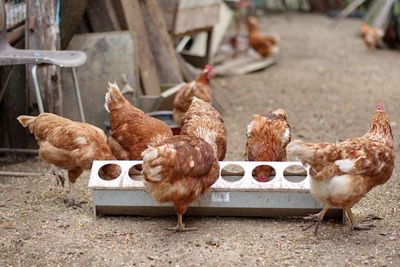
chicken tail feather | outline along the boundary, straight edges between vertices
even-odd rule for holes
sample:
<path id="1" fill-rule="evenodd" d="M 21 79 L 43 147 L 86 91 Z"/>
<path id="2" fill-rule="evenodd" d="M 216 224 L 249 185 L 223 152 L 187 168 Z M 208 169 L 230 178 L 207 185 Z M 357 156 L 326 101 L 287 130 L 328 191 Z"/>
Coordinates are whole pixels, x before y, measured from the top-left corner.
<path id="1" fill-rule="evenodd" d="M 104 105 L 106 110 L 110 113 L 110 109 L 114 108 L 112 107 L 117 107 L 121 104 L 125 102 L 126 100 L 122 94 L 118 86 L 115 82 L 113 83 L 109 82 L 108 91 L 105 96 L 105 103 Z"/>
<path id="2" fill-rule="evenodd" d="M 33 116 L 29 116 L 24 115 L 17 117 L 17 119 L 23 127 L 25 127 L 29 126 L 35 121 L 37 117 Z"/>
<path id="3" fill-rule="evenodd" d="M 150 147 L 143 152 L 142 151 L 143 162 L 142 167 L 143 165 L 143 171 L 142 171 L 147 180 L 148 180 L 155 182 L 160 181 L 162 178 L 160 174 L 161 170 L 162 170 L 162 166 L 158 164 L 160 160 L 158 159 L 159 155 L 159 149 L 150 146 Z"/>

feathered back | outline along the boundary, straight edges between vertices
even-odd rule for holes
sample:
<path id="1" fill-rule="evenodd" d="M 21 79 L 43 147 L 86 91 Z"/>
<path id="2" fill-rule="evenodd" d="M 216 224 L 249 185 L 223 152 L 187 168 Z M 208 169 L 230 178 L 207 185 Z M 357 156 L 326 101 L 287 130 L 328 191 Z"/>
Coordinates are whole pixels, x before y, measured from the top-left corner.
<path id="1" fill-rule="evenodd" d="M 218 179 L 219 173 L 219 164 L 213 150 L 210 145 L 200 138 L 184 135 L 174 136 L 150 147 L 142 153 L 143 159 L 143 173 L 145 180 L 146 189 L 151 195 L 154 200 L 161 202 L 173 201 L 177 213 L 182 214 L 186 211 L 188 205 L 197 199 L 208 190 L 209 187 Z"/>
<path id="2" fill-rule="evenodd" d="M 227 143 L 227 133 L 222 116 L 212 105 L 198 98 L 194 97 L 190 106 L 188 110 L 183 118 L 181 133 L 191 136 L 195 136 L 201 138 L 211 145 L 215 151 L 216 155 L 219 160 L 223 160 L 225 158 Z"/>

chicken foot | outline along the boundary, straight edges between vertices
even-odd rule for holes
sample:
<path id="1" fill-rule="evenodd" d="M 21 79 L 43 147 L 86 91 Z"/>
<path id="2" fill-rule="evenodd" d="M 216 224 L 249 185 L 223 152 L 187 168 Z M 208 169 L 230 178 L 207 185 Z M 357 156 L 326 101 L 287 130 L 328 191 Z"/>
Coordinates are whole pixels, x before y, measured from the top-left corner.
<path id="1" fill-rule="evenodd" d="M 311 223 L 303 229 L 304 231 L 309 229 L 313 226 L 315 226 L 315 228 L 314 233 L 317 237 L 318 233 L 319 226 L 325 214 L 328 210 L 330 205 L 326 204 L 325 205 L 321 212 L 320 212 L 316 214 L 310 215 L 306 217 L 303 217 L 303 219 L 308 220 L 313 222 Z"/>
<path id="2" fill-rule="evenodd" d="M 344 208 L 347 215 L 351 223 L 351 228 L 355 230 L 369 230 L 377 226 L 373 224 L 360 224 L 359 222 L 357 223 L 354 217 L 354 215 L 351 210 L 351 208 Z"/>
<path id="3" fill-rule="evenodd" d="M 168 228 L 165 229 L 173 231 L 178 232 L 176 231 L 182 232 L 186 231 L 199 230 L 196 228 L 185 228 L 185 224 L 184 226 L 182 219 L 182 214 L 177 213 L 178 223 L 176 227 Z"/>

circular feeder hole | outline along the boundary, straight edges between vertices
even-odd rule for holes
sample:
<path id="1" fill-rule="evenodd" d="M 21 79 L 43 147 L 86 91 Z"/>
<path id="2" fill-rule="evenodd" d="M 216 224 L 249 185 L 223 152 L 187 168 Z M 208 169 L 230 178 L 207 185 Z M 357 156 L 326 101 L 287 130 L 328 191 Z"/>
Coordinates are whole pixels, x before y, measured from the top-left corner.
<path id="1" fill-rule="evenodd" d="M 136 181 L 142 181 L 143 179 L 143 177 L 141 173 L 142 171 L 142 164 L 137 164 L 133 166 L 129 169 L 129 170 L 128 174 L 130 178 Z"/>
<path id="2" fill-rule="evenodd" d="M 293 165 L 286 167 L 284 171 L 284 178 L 288 181 L 294 183 L 299 183 L 303 181 L 304 181 L 307 176 L 307 172 L 305 168 L 301 166 Z"/>
<path id="3" fill-rule="evenodd" d="M 276 174 L 275 170 L 272 166 L 266 165 L 260 165 L 256 167 L 255 167 L 252 172 L 252 175 L 255 180 L 262 183 L 270 182 L 271 181 L 275 178 Z"/>
<path id="4" fill-rule="evenodd" d="M 234 182 L 238 181 L 244 177 L 244 169 L 239 165 L 233 164 L 232 164 L 225 166 L 221 171 L 221 177 L 226 181 L 230 182 Z"/>
<path id="5" fill-rule="evenodd" d="M 113 180 L 119 177 L 122 171 L 121 167 L 119 165 L 115 164 L 106 164 L 99 169 L 98 174 L 101 179 L 106 180 Z"/>

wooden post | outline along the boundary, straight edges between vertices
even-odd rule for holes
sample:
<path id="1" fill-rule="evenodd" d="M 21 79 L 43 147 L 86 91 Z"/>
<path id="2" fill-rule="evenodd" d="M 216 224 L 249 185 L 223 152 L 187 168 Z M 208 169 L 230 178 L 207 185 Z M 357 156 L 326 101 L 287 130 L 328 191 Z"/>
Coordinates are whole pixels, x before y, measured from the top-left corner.
<path id="1" fill-rule="evenodd" d="M 89 0 L 87 10 L 87 14 L 91 27 L 94 32 L 104 32 L 108 31 L 121 30 L 117 16 L 115 11 L 113 5 L 114 0 Z"/>
<path id="2" fill-rule="evenodd" d="M 140 75 L 143 86 L 144 95 L 160 95 L 160 84 L 155 63 L 155 60 L 151 52 L 146 29 L 138 0 L 120 0 L 116 2 L 116 10 L 120 18 L 120 22 L 123 29 L 135 31 L 138 49 L 138 58 Z"/>
<path id="3" fill-rule="evenodd" d="M 60 17 L 61 17 L 60 26 L 60 33 L 61 49 L 66 49 L 70 41 L 77 30 L 81 22 L 88 4 L 88 0 L 61 0 Z"/>
<path id="4" fill-rule="evenodd" d="M 179 62 L 176 56 L 176 53 L 172 44 L 171 36 L 169 36 L 164 16 L 161 9 L 155 0 L 140 0 L 141 8 L 148 35 L 150 47 L 155 59 L 159 78 L 162 84 L 180 84 L 183 80 L 180 70 Z"/>
<path id="5" fill-rule="evenodd" d="M 57 25 L 55 20 L 56 16 L 56 0 L 43 0 L 39 1 L 35 0 L 26 0 L 27 8 L 27 22 L 25 35 L 26 49 L 57 50 L 60 48 L 59 30 L 59 25 Z M 38 79 L 44 105 L 44 111 L 62 114 L 62 95 L 60 73 L 59 67 L 53 65 L 49 65 L 38 68 Z M 27 65 L 27 72 L 29 91 L 33 93 L 33 83 L 31 75 L 31 66 Z"/>

